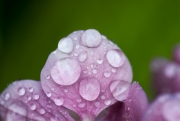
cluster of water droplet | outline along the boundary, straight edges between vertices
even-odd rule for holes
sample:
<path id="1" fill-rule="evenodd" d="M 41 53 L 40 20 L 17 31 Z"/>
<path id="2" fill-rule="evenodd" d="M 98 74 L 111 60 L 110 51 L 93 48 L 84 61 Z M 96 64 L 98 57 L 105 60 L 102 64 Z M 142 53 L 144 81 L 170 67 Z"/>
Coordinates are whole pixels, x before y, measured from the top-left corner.
<path id="1" fill-rule="evenodd" d="M 62 105 L 78 113 L 82 118 L 87 111 L 91 115 L 98 115 L 100 111 L 113 104 L 117 101 L 123 101 L 127 97 L 131 81 L 132 81 L 132 72 L 131 67 L 127 58 L 124 54 L 120 48 L 98 32 L 99 31 L 92 29 L 84 31 L 76 31 L 64 38 L 59 41 L 58 47 L 55 51 L 51 53 L 41 73 L 41 80 L 42 86 L 48 97 L 54 101 L 57 106 L 61 106 Z"/>
<path id="2" fill-rule="evenodd" d="M 28 80 L 24 81 L 15 82 L 6 89 L 1 95 L 0 100 L 0 114 L 5 121 L 26 121 L 27 119 L 31 121 L 48 121 L 46 120 L 53 121 L 65 121 L 69 118 L 69 119 L 69 120 L 73 121 L 68 114 L 66 109 L 63 107 L 57 107 L 54 103 L 54 102 L 47 98 L 43 91 L 39 82 Z M 6 112 L 5 116 L 1 114 L 1 113 Z"/>

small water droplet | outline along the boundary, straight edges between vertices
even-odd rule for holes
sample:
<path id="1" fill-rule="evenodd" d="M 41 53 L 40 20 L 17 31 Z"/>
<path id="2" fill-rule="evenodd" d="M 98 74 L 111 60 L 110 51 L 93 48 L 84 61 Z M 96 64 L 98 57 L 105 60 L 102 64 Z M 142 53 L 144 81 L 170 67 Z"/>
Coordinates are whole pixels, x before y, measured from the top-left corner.
<path id="1" fill-rule="evenodd" d="M 130 107 L 128 107 L 128 110 L 130 110 Z"/>
<path id="2" fill-rule="evenodd" d="M 77 55 L 78 57 L 78 53 L 75 52 L 73 55 L 76 57 Z"/>
<path id="3" fill-rule="evenodd" d="M 68 89 L 64 89 L 64 92 L 67 93 L 68 93 Z"/>
<path id="4" fill-rule="evenodd" d="M 101 103 L 98 101 L 93 104 L 98 108 L 101 106 Z"/>
<path id="5" fill-rule="evenodd" d="M 10 96 L 11 96 L 10 93 L 5 93 L 4 98 L 5 100 L 9 100 Z"/>
<path id="6" fill-rule="evenodd" d="M 104 72 L 104 74 L 105 77 L 110 77 L 111 75 L 112 74 L 108 71 Z"/>
<path id="7" fill-rule="evenodd" d="M 85 107 L 86 103 L 83 102 L 83 103 L 78 104 L 78 107 L 81 108 Z"/>
<path id="8" fill-rule="evenodd" d="M 99 64 L 102 64 L 103 62 L 103 60 L 102 59 L 98 59 L 95 61 Z"/>
<path id="9" fill-rule="evenodd" d="M 64 102 L 64 99 L 62 98 L 55 98 L 54 101 L 57 106 L 61 106 Z"/>
<path id="10" fill-rule="evenodd" d="M 42 107 L 39 111 L 40 114 L 45 114 L 45 111 Z"/>
<path id="11" fill-rule="evenodd" d="M 79 61 L 82 62 L 84 62 L 87 58 L 87 53 L 86 52 L 82 52 L 79 57 Z"/>
<path id="12" fill-rule="evenodd" d="M 46 78 L 46 79 L 50 79 L 50 78 L 49 74 Z"/>
<path id="13" fill-rule="evenodd" d="M 27 98 L 29 102 L 31 100 L 31 96 L 29 96 Z"/>
<path id="14" fill-rule="evenodd" d="M 17 90 L 18 94 L 18 95 L 23 96 L 24 95 L 26 91 L 24 90 L 26 89 L 21 87 Z"/>
<path id="15" fill-rule="evenodd" d="M 75 100 L 79 103 L 81 102 L 81 99 L 79 99 Z"/>
<path id="16" fill-rule="evenodd" d="M 81 48 L 80 47 L 80 45 L 78 44 L 74 47 L 77 49 Z"/>
<path id="17" fill-rule="evenodd" d="M 34 90 L 31 86 L 29 89 L 29 92 L 33 92 Z"/>
<path id="18" fill-rule="evenodd" d="M 49 105 L 48 103 L 47 108 L 52 108 L 52 105 Z"/>
<path id="19" fill-rule="evenodd" d="M 51 97 L 52 95 L 52 93 L 50 92 L 48 92 L 46 93 L 47 97 Z"/>
<path id="20" fill-rule="evenodd" d="M 131 100 L 133 99 L 129 99 L 129 102 L 133 101 Z"/>
<path id="21" fill-rule="evenodd" d="M 31 110 L 35 110 L 36 109 L 36 105 L 35 104 L 31 104 L 30 108 Z"/>
<path id="22" fill-rule="evenodd" d="M 98 70 L 97 69 L 93 69 L 92 72 L 92 73 L 97 74 L 98 72 Z"/>
<path id="23" fill-rule="evenodd" d="M 104 102 L 105 105 L 110 105 L 111 104 L 111 100 L 107 100 L 105 101 Z"/>
<path id="24" fill-rule="evenodd" d="M 36 100 L 38 100 L 40 96 L 38 95 L 40 94 L 37 94 L 33 95 L 33 98 Z"/>
<path id="25" fill-rule="evenodd" d="M 84 71 L 82 72 L 87 73 L 87 71 Z"/>
<path id="26" fill-rule="evenodd" d="M 101 99 L 105 99 L 106 98 L 103 94 L 101 97 Z"/>
<path id="27" fill-rule="evenodd" d="M 52 88 L 50 89 L 53 91 L 56 89 Z"/>
<path id="28" fill-rule="evenodd" d="M 79 38 L 75 37 L 74 36 L 74 40 L 77 40 Z"/>
<path id="29" fill-rule="evenodd" d="M 113 68 L 112 69 L 111 71 L 114 73 L 116 73 L 117 70 Z"/>

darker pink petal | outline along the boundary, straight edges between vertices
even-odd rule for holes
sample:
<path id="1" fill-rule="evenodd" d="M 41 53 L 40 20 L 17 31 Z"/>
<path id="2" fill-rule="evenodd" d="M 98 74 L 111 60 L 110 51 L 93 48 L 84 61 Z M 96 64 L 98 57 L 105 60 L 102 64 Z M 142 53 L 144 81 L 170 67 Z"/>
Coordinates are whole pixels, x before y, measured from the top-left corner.
<path id="1" fill-rule="evenodd" d="M 126 98 L 125 102 L 119 102 L 113 105 L 109 108 L 109 112 L 108 113 L 105 117 L 105 118 L 100 121 L 140 121 L 143 115 L 147 108 L 148 104 L 147 98 L 145 93 L 142 89 L 139 84 L 135 82 L 135 83 L 132 84 L 127 98 Z"/>
<path id="2" fill-rule="evenodd" d="M 146 112 L 142 120 L 143 121 L 179 121 L 180 117 L 180 93 L 176 93 L 178 94 L 171 94 L 173 95 L 168 94 L 160 95 L 151 105 Z"/>
<path id="3" fill-rule="evenodd" d="M 47 61 L 44 67 L 41 72 L 41 81 L 43 89 L 47 94 L 53 94 L 51 95 L 46 95 L 53 100 L 58 107 L 62 105 L 74 111 L 79 114 L 82 120 L 94 120 L 97 115 L 104 109 L 117 102 L 118 101 L 122 101 L 126 99 L 130 86 L 132 79 L 132 72 L 130 64 L 127 58 L 121 49 L 116 45 L 110 41 L 104 36 L 100 34 L 97 30 L 91 29 L 84 31 L 78 31 L 74 32 L 68 36 L 61 39 L 58 44 L 58 48 L 53 52 L 49 56 Z"/>
<path id="4" fill-rule="evenodd" d="M 67 110 L 64 107 L 55 105 L 54 102 L 47 98 L 47 97 L 42 90 L 40 83 L 40 82 L 29 80 L 25 80 L 23 81 L 19 81 L 15 82 L 12 84 L 1 94 L 0 99 L 0 115 L 3 120 L 4 121 L 74 121 L 69 115 Z"/>

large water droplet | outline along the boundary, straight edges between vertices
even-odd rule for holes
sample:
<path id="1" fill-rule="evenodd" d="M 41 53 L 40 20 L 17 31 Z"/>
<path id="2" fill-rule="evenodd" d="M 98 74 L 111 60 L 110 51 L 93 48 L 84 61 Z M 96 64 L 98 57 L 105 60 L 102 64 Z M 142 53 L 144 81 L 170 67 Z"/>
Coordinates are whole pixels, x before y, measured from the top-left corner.
<path id="1" fill-rule="evenodd" d="M 104 74 L 105 77 L 110 77 L 111 75 L 112 74 L 108 71 L 104 72 Z"/>
<path id="2" fill-rule="evenodd" d="M 125 100 L 128 95 L 130 87 L 130 84 L 128 82 L 122 81 L 113 81 L 110 85 L 110 90 L 112 93 L 115 99 L 119 100 L 117 101 L 121 101 Z"/>
<path id="3" fill-rule="evenodd" d="M 106 58 L 110 65 L 114 67 L 119 67 L 123 65 L 125 61 L 125 57 L 122 51 L 117 49 L 113 49 L 115 50 L 109 50 L 106 55 Z"/>
<path id="4" fill-rule="evenodd" d="M 34 103 L 30 105 L 30 109 L 33 110 L 37 109 L 36 108 L 36 103 L 35 105 Z"/>
<path id="5" fill-rule="evenodd" d="M 87 58 L 87 52 L 82 52 L 79 57 L 79 61 L 82 62 L 84 62 Z"/>
<path id="6" fill-rule="evenodd" d="M 100 33 L 96 30 L 92 29 L 88 29 L 90 30 L 87 30 L 83 33 L 81 38 L 81 42 L 84 46 L 91 47 L 95 47 L 99 46 L 99 45 L 101 42 L 101 37 Z"/>
<path id="7" fill-rule="evenodd" d="M 95 78 L 87 78 L 85 79 L 80 82 L 79 91 L 80 95 L 85 99 L 89 101 L 91 101 L 95 100 L 98 96 L 100 92 L 100 86 L 98 80 Z"/>
<path id="8" fill-rule="evenodd" d="M 57 106 L 59 106 L 63 105 L 64 101 L 64 99 L 62 98 L 55 98 L 54 101 Z"/>
<path id="9" fill-rule="evenodd" d="M 5 100 L 9 100 L 10 96 L 11 97 L 10 93 L 5 93 L 4 98 Z"/>
<path id="10" fill-rule="evenodd" d="M 17 90 L 18 94 L 18 95 L 23 96 L 24 95 L 26 91 L 24 90 L 26 89 L 21 87 Z"/>
<path id="11" fill-rule="evenodd" d="M 58 44 L 58 49 L 61 51 L 65 53 L 71 53 L 73 50 L 73 43 L 71 38 L 64 38 L 60 40 Z"/>
<path id="12" fill-rule="evenodd" d="M 51 70 L 51 75 L 53 79 L 57 84 L 64 85 L 70 85 L 74 83 L 78 80 L 79 77 L 81 72 L 81 68 L 79 64 L 75 59 L 71 58 L 64 58 L 62 59 L 57 62 L 56 63 L 52 69 Z"/>

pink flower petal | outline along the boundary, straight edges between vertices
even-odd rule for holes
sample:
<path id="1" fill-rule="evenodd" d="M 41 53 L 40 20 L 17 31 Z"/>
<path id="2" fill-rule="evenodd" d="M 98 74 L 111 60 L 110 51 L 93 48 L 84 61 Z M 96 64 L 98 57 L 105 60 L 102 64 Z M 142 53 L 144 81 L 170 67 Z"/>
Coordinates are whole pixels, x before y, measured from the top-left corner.
<path id="1" fill-rule="evenodd" d="M 132 80 L 132 72 L 130 64 L 127 58 L 121 50 L 104 36 L 100 34 L 97 30 L 91 29 L 84 31 L 78 31 L 74 32 L 67 37 L 63 38 L 58 44 L 58 48 L 50 54 L 48 59 L 41 73 L 41 81 L 43 89 L 46 93 L 50 93 L 53 95 L 47 95 L 58 105 L 62 105 L 74 111 L 80 115 L 81 119 L 86 120 L 94 120 L 95 118 L 102 110 L 118 101 L 123 101 L 127 97 L 128 93 L 128 87 Z M 110 89 L 110 84 L 114 81 L 118 81 L 121 82 L 114 86 L 112 91 Z M 116 88 L 124 87 L 126 86 L 125 90 L 121 90 L 121 92 L 117 92 Z M 113 94 L 115 90 L 117 95 Z M 123 80 L 125 83 L 121 83 Z M 120 85 L 124 84 L 124 86 Z"/>
<path id="2" fill-rule="evenodd" d="M 65 108 L 61 106 L 56 106 L 53 101 L 50 100 L 43 91 L 41 87 L 40 82 L 29 80 L 25 80 L 23 81 L 19 81 L 15 82 L 12 84 L 1 94 L 0 99 L 0 114 L 3 120 L 4 121 L 25 121 L 29 120 L 38 121 L 74 121 L 70 116 Z"/>

